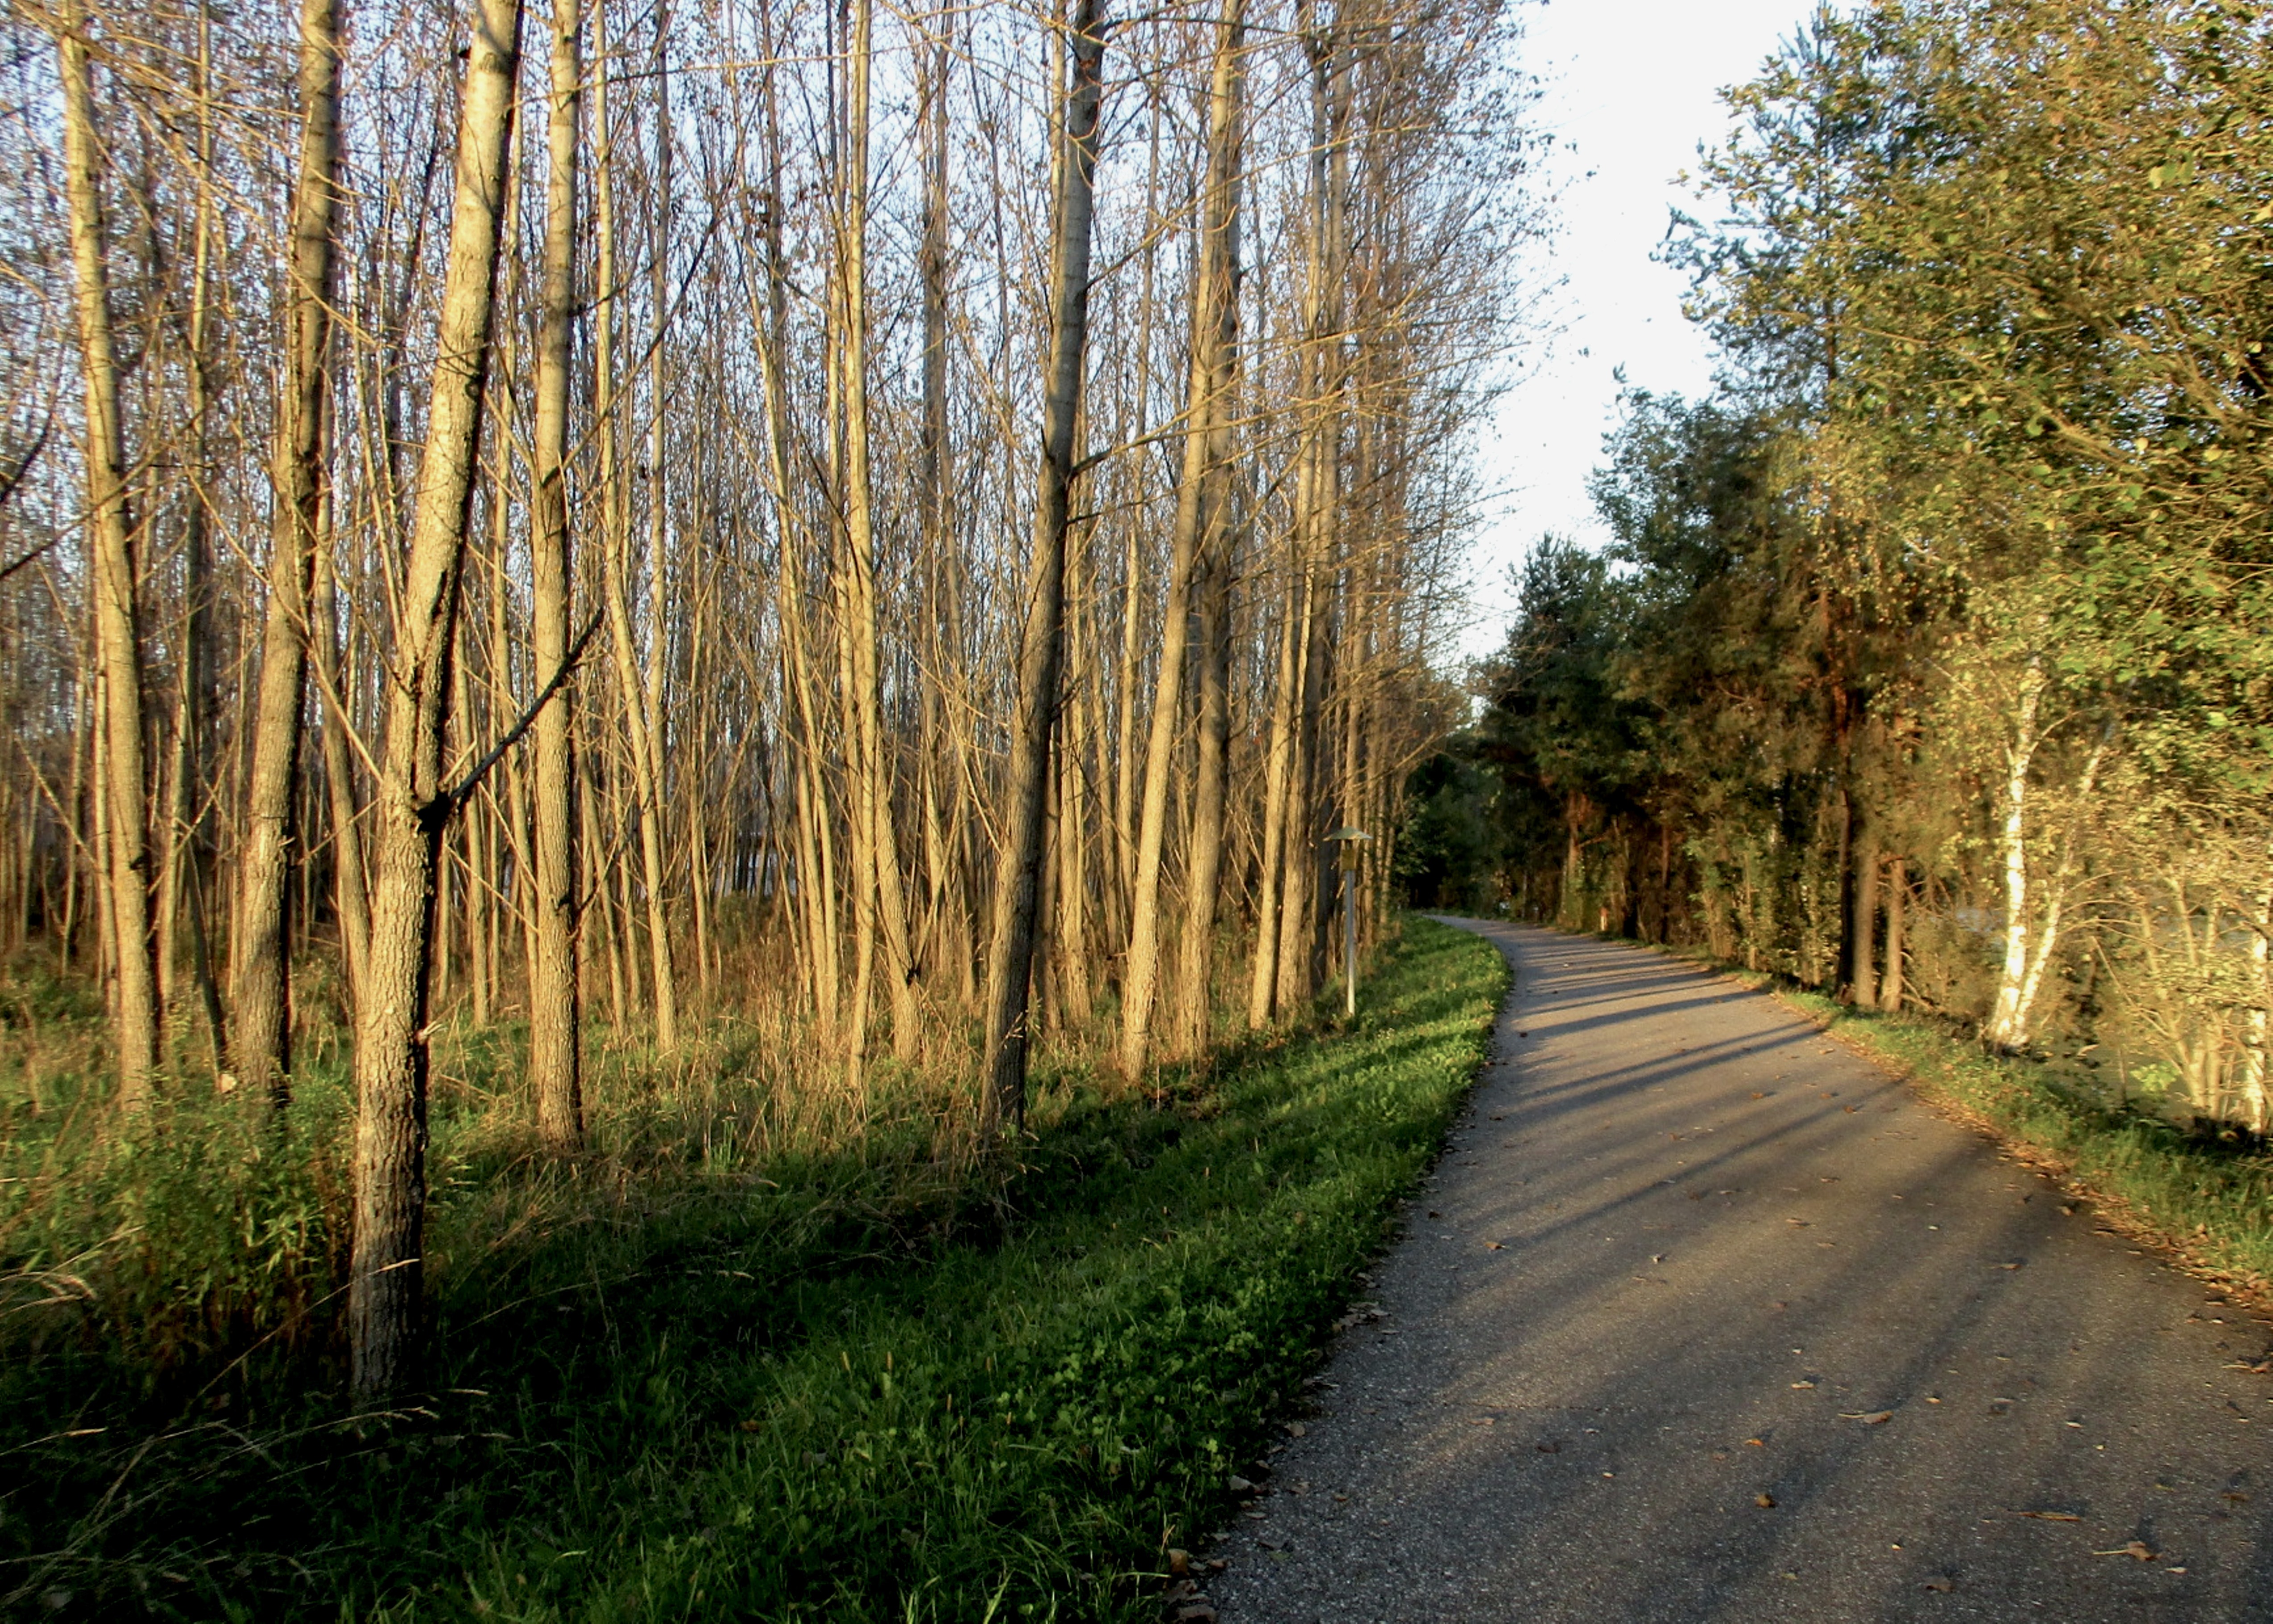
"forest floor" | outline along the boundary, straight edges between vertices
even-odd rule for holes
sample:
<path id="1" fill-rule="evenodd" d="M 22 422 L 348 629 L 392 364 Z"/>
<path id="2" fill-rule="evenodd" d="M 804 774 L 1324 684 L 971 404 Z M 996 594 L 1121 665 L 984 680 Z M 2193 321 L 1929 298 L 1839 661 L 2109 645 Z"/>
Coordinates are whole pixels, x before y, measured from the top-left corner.
<path id="1" fill-rule="evenodd" d="M 612 1163 L 521 1174 L 442 1153 L 438 1230 L 476 1232 L 461 1208 L 487 1202 L 533 1231 L 505 1263 L 461 1262 L 454 1242 L 436 1273 L 425 1389 L 384 1417 L 346 1416 L 325 1359 L 160 1362 L 147 1345 L 108 1341 L 0 1249 L 0 1614 L 53 1619 L 657 1620 L 1159 1620 L 1175 1553 L 1230 1518 L 1243 1485 L 1261 1476 L 1367 1265 L 1387 1244 L 1482 1062 L 1506 968 L 1475 938 L 1416 919 L 1377 956 L 1354 1021 L 1324 1005 L 1293 1031 L 1231 1041 L 1204 1069 L 1168 1068 L 1143 1090 L 1076 1068 L 1043 1078 L 1016 1156 L 956 1172 L 864 1142 L 836 1158 L 780 1156 L 648 1169 L 635 1192 L 572 1223 L 527 1180 L 607 1175 Z M 186 1113 L 144 1144 L 87 1217 L 178 1230 L 207 1123 Z M 206 1252 L 153 1244 L 154 1302 L 196 1298 Z M 0 1183 L 0 1240 L 22 1248 L 37 1240 L 27 1178 Z M 54 1104 L 4 1118 L 21 1139 L 56 1118 Z M 42 1141 L 26 1138 L 16 1162 L 36 1169 Z"/>
<path id="2" fill-rule="evenodd" d="M 1367 1327 L 1347 1339 L 1265 1492 L 1217 1547 L 1230 1567 L 1209 1588 L 1226 1620 L 2228 1620 L 2273 1618 L 2273 1389 L 2264 1323 L 2095 1217 L 2093 1208 L 1770 996 L 1639 948 L 1514 925 L 1469 923 L 1504 951 L 1516 974 L 1487 1071 L 1414 1210 L 1409 1235 L 1377 1271 Z"/>

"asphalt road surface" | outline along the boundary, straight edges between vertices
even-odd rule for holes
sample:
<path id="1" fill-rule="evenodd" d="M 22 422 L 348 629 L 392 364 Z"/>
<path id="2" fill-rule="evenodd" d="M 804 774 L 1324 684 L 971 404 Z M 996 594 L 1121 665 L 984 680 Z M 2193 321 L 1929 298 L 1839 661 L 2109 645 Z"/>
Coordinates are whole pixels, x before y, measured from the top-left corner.
<path id="1" fill-rule="evenodd" d="M 2252 1316 L 2099 1226 L 2089 1208 L 1920 1103 L 1909 1087 L 1762 996 L 1639 949 L 1508 925 L 1478 925 L 1515 966 L 1492 1059 L 1409 1221 L 1317 1388 L 1316 1411 L 1272 1460 L 1263 1494 L 1210 1551 L 1230 1564 L 1205 1585 L 1227 1624 L 1366 1620 L 2273 1620 L 2273 1378 L 2237 1368 L 2266 1356 L 2269 1333 Z"/>

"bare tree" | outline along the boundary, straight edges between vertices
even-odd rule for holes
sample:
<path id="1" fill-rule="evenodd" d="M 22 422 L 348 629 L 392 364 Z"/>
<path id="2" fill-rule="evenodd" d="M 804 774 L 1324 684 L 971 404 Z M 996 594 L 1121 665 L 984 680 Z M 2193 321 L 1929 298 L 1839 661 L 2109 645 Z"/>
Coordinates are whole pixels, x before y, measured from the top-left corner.
<path id="1" fill-rule="evenodd" d="M 1087 339 L 1091 252 L 1106 22 L 1100 0 L 1079 0 L 1071 25 L 1069 73 L 1061 106 L 1047 390 L 1044 410 L 1040 485 L 1019 658 L 1018 705 L 1009 771 L 1009 823 L 996 875 L 994 925 L 989 953 L 982 1130 L 990 1133 L 1024 1126 L 1032 953 L 1044 846 L 1044 817 L 1061 656 L 1066 546 L 1076 463 L 1075 440 Z"/>
<path id="2" fill-rule="evenodd" d="M 438 858 L 455 800 L 440 775 L 459 597 L 482 427 L 521 22 L 520 0 L 479 0 L 461 94 L 452 222 L 427 428 L 388 682 L 384 752 L 372 808 L 374 883 L 370 946 L 357 1013 L 355 1061 L 357 1109 L 349 1320 L 354 1394 L 366 1402 L 393 1390 L 409 1372 L 422 1299 L 429 1004 Z"/>

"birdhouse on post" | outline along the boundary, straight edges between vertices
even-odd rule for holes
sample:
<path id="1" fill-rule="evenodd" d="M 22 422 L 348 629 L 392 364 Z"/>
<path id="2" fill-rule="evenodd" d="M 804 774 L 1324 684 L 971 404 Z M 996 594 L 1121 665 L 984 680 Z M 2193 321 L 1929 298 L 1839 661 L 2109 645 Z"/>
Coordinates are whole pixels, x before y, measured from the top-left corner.
<path id="1" fill-rule="evenodd" d="M 1359 843 L 1370 841 L 1374 837 L 1353 826 L 1345 826 L 1330 833 L 1325 838 L 1339 846 L 1339 866 L 1342 875 L 1343 931 L 1343 966 L 1346 1016 L 1354 1016 L 1355 1011 L 1356 952 L 1355 885 L 1359 863 Z"/>

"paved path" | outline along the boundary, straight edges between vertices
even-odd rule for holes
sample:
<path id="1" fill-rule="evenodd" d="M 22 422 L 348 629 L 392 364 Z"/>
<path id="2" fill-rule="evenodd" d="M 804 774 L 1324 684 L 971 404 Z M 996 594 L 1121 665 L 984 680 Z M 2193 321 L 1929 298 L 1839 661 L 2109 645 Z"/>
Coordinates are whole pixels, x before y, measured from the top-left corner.
<path id="1" fill-rule="evenodd" d="M 1231 1566 L 1207 1586 L 1227 1621 L 1452 1620 L 2273 1620 L 2273 1380 L 2228 1367 L 2267 1353 L 2263 1327 L 2065 1206 L 2058 1189 L 1920 1105 L 1907 1087 L 1760 996 L 1638 949 L 1497 924 L 1481 927 L 1516 966 L 1492 1061 L 1412 1214 L 1411 1229 L 1369 1287 L 1381 1317 L 1351 1331 L 1320 1385 L 1318 1412 L 1273 1461 L 1269 1492 L 1215 1549 Z M 2157 1560 L 2112 1553 L 2136 1541 Z"/>

